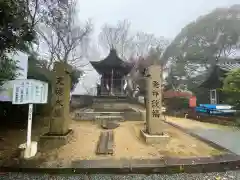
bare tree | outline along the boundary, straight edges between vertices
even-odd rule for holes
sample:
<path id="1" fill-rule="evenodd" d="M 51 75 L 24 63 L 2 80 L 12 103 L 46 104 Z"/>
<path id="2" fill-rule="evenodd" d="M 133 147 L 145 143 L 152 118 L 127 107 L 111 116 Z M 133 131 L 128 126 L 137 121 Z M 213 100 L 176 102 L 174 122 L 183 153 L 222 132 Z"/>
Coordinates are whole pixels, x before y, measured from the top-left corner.
<path id="1" fill-rule="evenodd" d="M 155 63 L 156 64 L 160 64 L 160 57 L 161 53 L 164 52 L 164 51 L 169 43 L 170 42 L 162 37 L 158 38 L 151 34 L 141 32 L 136 34 L 132 42 L 133 46 L 131 49 L 133 49 L 134 58 L 132 59 L 135 59 L 135 65 L 133 70 L 131 74 L 134 77 L 140 78 L 144 75 L 143 74 L 144 69 Z M 156 53 L 159 57 L 158 57 L 153 58 L 152 55 L 156 56 Z"/>
<path id="2" fill-rule="evenodd" d="M 106 24 L 102 27 L 102 30 L 99 35 L 99 41 L 103 48 L 108 51 L 112 48 L 115 48 L 119 54 L 121 58 L 127 59 L 130 55 L 128 51 L 129 49 L 130 44 L 132 40 L 132 36 L 130 34 L 130 23 L 126 20 L 122 20 L 124 21 L 119 21 L 116 26 L 112 25 Z"/>
<path id="3" fill-rule="evenodd" d="M 31 28 L 34 29 L 38 22 L 39 23 L 42 19 L 40 18 L 42 18 L 41 14 L 42 6 L 43 5 L 45 1 L 43 0 L 24 0 L 25 3 L 27 8 L 26 10 L 28 14 L 28 18 L 30 23 L 31 23 Z"/>
<path id="4" fill-rule="evenodd" d="M 78 21 L 76 24 L 77 17 L 76 19 L 76 0 L 53 0 L 49 1 L 43 0 L 26 0 L 29 6 L 29 12 L 30 20 L 37 30 L 39 37 L 40 50 L 42 50 L 42 53 L 46 53 L 49 60 L 48 63 L 48 68 L 51 68 L 52 64 L 56 61 L 61 61 L 66 62 L 76 67 L 83 67 L 83 62 L 82 60 L 86 54 L 86 49 L 90 40 L 89 36 L 92 30 L 92 26 L 90 22 L 85 23 L 87 24 L 82 24 Z"/>
<path id="5" fill-rule="evenodd" d="M 132 43 L 133 47 L 132 48 L 134 51 L 135 56 L 140 57 L 144 57 L 148 56 L 150 51 L 154 48 L 158 48 L 162 51 L 164 50 L 169 43 L 167 40 L 162 37 L 159 38 L 157 37 L 153 34 L 151 34 L 143 32 L 140 32 L 135 35 L 133 40 Z"/>
<path id="6" fill-rule="evenodd" d="M 131 72 L 130 73 L 131 79 L 133 86 L 131 87 L 139 87 L 140 93 L 141 95 L 145 94 L 146 89 L 145 89 L 146 87 L 144 75 L 145 73 L 145 69 L 154 64 L 160 65 L 161 67 L 161 83 L 163 79 L 163 71 L 165 71 L 165 67 L 166 65 L 162 58 L 161 57 L 164 52 L 164 47 L 160 45 L 156 47 L 151 46 L 153 47 L 141 46 L 143 47 L 147 47 L 145 52 L 147 53 L 146 55 L 144 54 L 141 56 L 139 56 L 135 57 L 135 65 Z M 135 89 L 131 89 L 132 91 Z"/>

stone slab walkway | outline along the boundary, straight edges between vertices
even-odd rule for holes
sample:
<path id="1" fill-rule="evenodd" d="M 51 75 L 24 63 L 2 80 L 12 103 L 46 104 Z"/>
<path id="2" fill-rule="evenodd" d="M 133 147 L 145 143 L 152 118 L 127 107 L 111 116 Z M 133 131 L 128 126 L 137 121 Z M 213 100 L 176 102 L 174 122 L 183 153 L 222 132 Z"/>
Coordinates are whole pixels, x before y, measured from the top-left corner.
<path id="1" fill-rule="evenodd" d="M 177 125 L 188 130 L 192 133 L 210 141 L 216 144 L 225 148 L 238 155 L 240 155 L 240 131 L 238 128 L 212 124 L 208 123 L 205 123 L 192 120 L 183 118 L 167 117 L 166 116 L 166 121 Z"/>

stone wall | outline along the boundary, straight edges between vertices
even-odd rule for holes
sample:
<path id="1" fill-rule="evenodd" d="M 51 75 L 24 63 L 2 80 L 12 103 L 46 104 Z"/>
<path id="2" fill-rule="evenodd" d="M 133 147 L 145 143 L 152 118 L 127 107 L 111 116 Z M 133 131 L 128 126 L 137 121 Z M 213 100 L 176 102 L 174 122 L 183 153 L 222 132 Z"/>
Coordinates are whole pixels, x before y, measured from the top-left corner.
<path id="1" fill-rule="evenodd" d="M 144 101 L 144 97 L 142 96 L 137 97 L 139 98 L 128 98 L 128 102 L 133 104 L 137 104 L 143 106 L 141 107 L 145 107 Z"/>
<path id="2" fill-rule="evenodd" d="M 92 105 L 93 103 L 94 96 L 88 95 L 72 95 L 71 99 L 71 103 L 70 104 L 71 110 L 75 110 L 74 109 L 87 107 Z"/>

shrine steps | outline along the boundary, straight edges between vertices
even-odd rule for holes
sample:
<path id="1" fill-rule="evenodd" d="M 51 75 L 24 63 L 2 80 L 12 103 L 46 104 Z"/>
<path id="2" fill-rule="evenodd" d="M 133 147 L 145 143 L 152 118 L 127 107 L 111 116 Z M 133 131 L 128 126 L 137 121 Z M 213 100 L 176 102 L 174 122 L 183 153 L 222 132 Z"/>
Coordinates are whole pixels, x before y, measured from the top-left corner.
<path id="1" fill-rule="evenodd" d="M 143 113 L 141 112 L 107 112 L 96 112 L 92 111 L 94 112 L 75 112 L 74 115 L 73 119 L 76 120 L 84 120 L 89 121 L 87 120 L 95 121 L 97 119 L 104 119 L 106 116 L 106 119 L 117 119 L 121 121 L 129 120 L 134 121 L 141 121 L 145 119 L 145 117 Z"/>
<path id="2" fill-rule="evenodd" d="M 76 120 L 87 120 L 96 121 L 96 119 L 118 119 L 121 121 L 127 120 L 134 121 L 141 121 L 145 119 L 145 114 L 140 111 L 136 108 L 132 107 L 131 99 L 128 98 L 130 97 L 124 96 L 94 96 L 92 100 L 93 100 L 92 104 L 84 108 L 78 109 L 75 110 L 73 114 L 73 119 Z"/>
<path id="3" fill-rule="evenodd" d="M 126 96 L 105 96 L 101 95 L 103 96 L 97 96 L 93 98 L 93 103 L 106 102 L 116 102 L 114 103 L 119 102 L 128 102 L 128 97 Z"/>

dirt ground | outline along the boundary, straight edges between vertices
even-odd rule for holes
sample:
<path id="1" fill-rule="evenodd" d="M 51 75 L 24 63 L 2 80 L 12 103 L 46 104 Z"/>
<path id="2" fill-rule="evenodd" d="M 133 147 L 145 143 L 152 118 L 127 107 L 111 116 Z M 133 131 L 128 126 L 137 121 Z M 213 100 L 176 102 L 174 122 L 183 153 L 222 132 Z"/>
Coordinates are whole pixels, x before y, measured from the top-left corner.
<path id="1" fill-rule="evenodd" d="M 15 128 L 8 127 L 6 131 L 6 128 L 4 128 L 0 127 L 0 165 L 5 160 L 15 156 L 16 149 L 17 149 L 19 145 L 26 142 L 26 138 L 27 134 L 26 127 L 25 129 Z M 32 140 L 34 141 L 38 141 L 40 136 L 41 135 L 47 132 L 49 127 L 48 124 L 48 119 L 41 119 L 41 120 L 33 124 L 32 136 Z"/>
<path id="2" fill-rule="evenodd" d="M 56 166 L 56 164 L 63 164 L 60 166 L 66 166 L 70 164 L 74 160 L 110 159 L 108 158 L 119 159 L 123 158 L 132 159 L 139 159 L 160 158 L 164 156 L 181 157 L 197 157 L 210 156 L 223 153 L 219 151 L 196 139 L 190 136 L 171 126 L 167 125 L 165 130 L 170 136 L 169 142 L 167 146 L 157 145 L 147 145 L 141 137 L 140 133 L 140 129 L 143 129 L 145 123 L 141 122 L 122 122 L 120 126 L 114 130 L 115 146 L 114 151 L 114 155 L 99 156 L 95 154 L 97 144 L 100 133 L 102 130 L 99 126 L 88 121 L 82 122 L 72 121 L 71 127 L 74 132 L 73 137 L 70 143 L 55 150 L 44 154 L 45 158 L 43 158 L 49 160 L 41 165 L 44 167 L 49 167 Z"/>
<path id="3" fill-rule="evenodd" d="M 71 141 L 66 145 L 54 150 L 43 153 L 39 153 L 37 156 L 47 160 L 42 166 L 53 166 L 60 163 L 66 165 L 70 163 L 74 160 L 102 159 L 111 158 L 118 159 L 123 158 L 132 159 L 160 158 L 164 156 L 187 157 L 191 157 L 210 156 L 222 153 L 217 150 L 198 140 L 169 125 L 166 125 L 165 130 L 170 136 L 167 146 L 160 145 L 147 145 L 142 138 L 139 131 L 144 128 L 144 123 L 139 121 L 130 121 L 122 122 L 118 128 L 114 130 L 114 138 L 115 144 L 113 156 L 100 156 L 95 154 L 97 144 L 100 133 L 102 130 L 97 124 L 93 124 L 93 122 L 87 121 L 72 121 L 71 126 L 74 132 Z M 10 157 L 20 144 L 26 142 L 26 130 L 15 130 L 0 131 L 0 162 Z M 47 132 L 48 130 L 48 122 L 45 120 L 32 129 L 32 139 L 38 141 L 39 136 Z M 174 118 L 167 117 L 168 120 L 176 121 L 189 124 L 190 123 L 183 120 L 177 120 Z"/>

